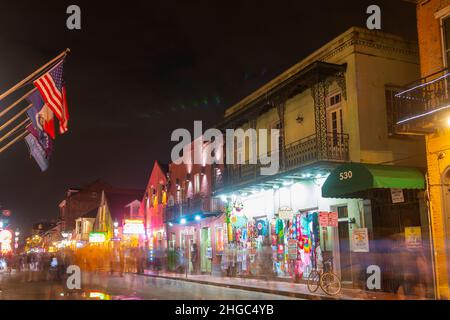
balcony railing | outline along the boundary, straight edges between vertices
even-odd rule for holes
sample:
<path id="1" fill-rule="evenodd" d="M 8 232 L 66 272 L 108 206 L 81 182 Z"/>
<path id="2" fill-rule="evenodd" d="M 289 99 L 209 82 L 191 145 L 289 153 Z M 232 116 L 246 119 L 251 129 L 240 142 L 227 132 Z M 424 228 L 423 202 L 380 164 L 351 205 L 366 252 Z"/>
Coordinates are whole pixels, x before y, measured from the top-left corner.
<path id="1" fill-rule="evenodd" d="M 395 95 L 393 103 L 394 120 L 396 126 L 410 123 L 415 120 L 422 119 L 439 111 L 450 107 L 450 76 L 449 69 L 446 69 L 426 77 L 405 88 Z"/>
<path id="2" fill-rule="evenodd" d="M 348 134 L 336 133 L 327 133 L 324 142 L 325 147 L 321 146 L 317 133 L 297 141 L 286 146 L 284 153 L 280 153 L 280 172 L 291 170 L 320 160 L 341 161 L 347 161 L 349 158 L 349 138 Z M 260 170 L 262 166 L 260 163 L 254 164 L 244 163 L 246 164 L 231 164 L 226 166 L 226 178 L 224 181 L 223 187 L 239 184 L 252 181 L 260 176 Z"/>
<path id="3" fill-rule="evenodd" d="M 192 215 L 204 213 L 218 213 L 223 211 L 223 205 L 221 200 L 216 198 L 204 197 L 199 197 L 195 198 L 190 198 L 185 201 L 181 203 L 176 204 L 172 206 L 168 206 L 164 208 L 164 222 L 176 220 L 182 217 L 188 217 Z"/>

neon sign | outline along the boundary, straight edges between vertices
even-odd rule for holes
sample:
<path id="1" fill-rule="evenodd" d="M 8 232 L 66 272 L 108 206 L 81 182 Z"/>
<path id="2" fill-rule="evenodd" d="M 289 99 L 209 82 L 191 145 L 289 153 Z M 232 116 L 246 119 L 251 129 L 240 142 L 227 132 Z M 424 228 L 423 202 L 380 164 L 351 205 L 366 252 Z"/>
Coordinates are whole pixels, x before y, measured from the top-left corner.
<path id="1" fill-rule="evenodd" d="M 138 220 L 126 219 L 123 228 L 123 234 L 144 234 L 145 232 L 144 224 L 142 220 Z"/>
<path id="2" fill-rule="evenodd" d="M 11 231 L 7 230 L 3 230 L 1 231 L 0 232 L 0 251 L 3 253 L 7 253 L 11 251 L 12 251 L 11 243 L 12 241 L 12 236 L 13 238 Z"/>
<path id="3" fill-rule="evenodd" d="M 106 234 L 102 232 L 91 232 L 93 233 L 89 233 L 89 242 L 92 243 L 102 243 L 106 241 Z"/>

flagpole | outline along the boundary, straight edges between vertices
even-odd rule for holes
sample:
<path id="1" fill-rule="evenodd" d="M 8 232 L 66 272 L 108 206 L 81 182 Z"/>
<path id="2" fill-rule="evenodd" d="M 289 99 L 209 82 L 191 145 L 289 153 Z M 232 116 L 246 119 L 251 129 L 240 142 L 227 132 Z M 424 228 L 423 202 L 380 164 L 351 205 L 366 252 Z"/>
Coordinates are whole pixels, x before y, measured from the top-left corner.
<path id="1" fill-rule="evenodd" d="M 1 131 L 6 127 L 13 122 L 27 111 L 32 107 L 32 104 L 29 104 L 26 108 L 22 110 L 13 117 L 6 122 L 0 126 L 0 131 Z"/>
<path id="2" fill-rule="evenodd" d="M 30 121 L 28 118 L 24 120 L 19 124 L 12 129 L 7 133 L 4 136 L 0 137 L 0 142 L 4 141 L 7 138 L 11 135 L 21 127 L 25 125 L 26 124 L 28 125 Z"/>
<path id="3" fill-rule="evenodd" d="M 37 90 L 37 88 L 36 87 L 27 92 L 27 93 L 17 100 L 12 104 L 6 108 L 4 110 L 0 111 L 0 118 L 12 109 L 18 104 L 22 101 L 28 96 Z"/>
<path id="4" fill-rule="evenodd" d="M 18 83 L 12 87 L 2 94 L 0 96 L 0 101 L 4 99 L 7 96 L 15 91 L 21 87 L 29 81 L 38 74 L 60 59 L 64 57 L 71 51 L 68 47 L 66 50 L 61 53 L 56 57 L 34 72 Z"/>
<path id="5" fill-rule="evenodd" d="M 28 131 L 24 131 L 23 133 L 19 135 L 7 144 L 4 147 L 0 148 L 0 154 L 6 150 L 15 143 L 26 136 L 29 132 Z"/>

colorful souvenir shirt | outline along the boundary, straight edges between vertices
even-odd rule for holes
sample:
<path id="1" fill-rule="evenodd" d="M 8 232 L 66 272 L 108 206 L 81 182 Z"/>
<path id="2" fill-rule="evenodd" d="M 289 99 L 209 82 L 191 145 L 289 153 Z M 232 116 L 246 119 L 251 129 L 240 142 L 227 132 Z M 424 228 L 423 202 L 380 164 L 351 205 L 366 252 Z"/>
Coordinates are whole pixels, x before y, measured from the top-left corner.
<path id="1" fill-rule="evenodd" d="M 268 233 L 265 231 L 266 227 L 266 221 L 261 219 L 261 220 L 256 221 L 257 236 L 258 235 L 264 235 Z"/>
<path id="2" fill-rule="evenodd" d="M 242 231 L 242 233 L 241 238 L 243 242 L 247 241 L 247 230 L 245 227 Z"/>

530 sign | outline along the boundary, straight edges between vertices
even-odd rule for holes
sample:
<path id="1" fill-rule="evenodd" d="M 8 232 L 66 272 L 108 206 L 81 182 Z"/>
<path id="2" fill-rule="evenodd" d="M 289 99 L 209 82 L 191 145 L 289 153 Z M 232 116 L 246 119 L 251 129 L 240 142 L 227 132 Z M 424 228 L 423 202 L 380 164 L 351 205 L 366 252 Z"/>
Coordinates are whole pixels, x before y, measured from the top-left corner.
<path id="1" fill-rule="evenodd" d="M 347 180 L 352 179 L 352 176 L 353 174 L 351 170 L 347 171 L 341 172 L 339 174 L 339 180 Z"/>

